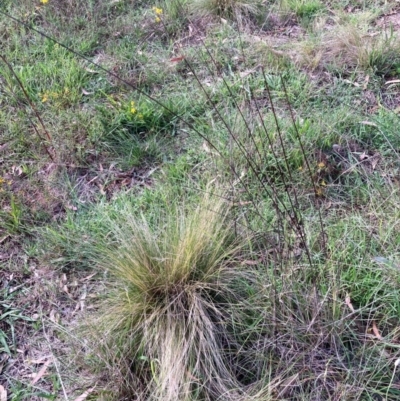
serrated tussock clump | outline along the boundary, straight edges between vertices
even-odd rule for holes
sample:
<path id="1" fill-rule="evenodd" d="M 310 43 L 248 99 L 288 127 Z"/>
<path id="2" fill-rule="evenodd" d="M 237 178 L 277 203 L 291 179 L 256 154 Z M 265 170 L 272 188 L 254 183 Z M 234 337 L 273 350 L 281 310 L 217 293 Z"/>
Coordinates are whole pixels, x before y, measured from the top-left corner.
<path id="1" fill-rule="evenodd" d="M 246 279 L 237 260 L 245 245 L 234 237 L 232 227 L 228 220 L 227 208 L 225 202 L 207 197 L 193 211 L 183 211 L 173 207 L 164 219 L 153 227 L 142 217 L 130 215 L 123 221 L 111 223 L 111 231 L 114 238 L 115 247 L 99 247 L 100 267 L 109 272 L 112 288 L 102 305 L 96 324 L 104 339 L 102 350 L 107 349 L 111 364 L 121 369 L 124 390 L 136 399 L 178 400 L 197 399 L 209 400 L 218 398 L 233 399 L 240 397 L 240 386 L 237 380 L 239 365 L 236 361 L 239 348 L 232 328 L 237 318 L 229 306 L 241 301 L 235 289 L 239 282 Z"/>
<path id="2" fill-rule="evenodd" d="M 244 16 L 253 15 L 257 13 L 261 4 L 261 0 L 247 0 L 243 1 L 233 0 L 194 0 L 190 5 L 191 8 L 195 13 L 203 15 L 216 15 L 227 18 L 233 17 L 239 19 Z"/>

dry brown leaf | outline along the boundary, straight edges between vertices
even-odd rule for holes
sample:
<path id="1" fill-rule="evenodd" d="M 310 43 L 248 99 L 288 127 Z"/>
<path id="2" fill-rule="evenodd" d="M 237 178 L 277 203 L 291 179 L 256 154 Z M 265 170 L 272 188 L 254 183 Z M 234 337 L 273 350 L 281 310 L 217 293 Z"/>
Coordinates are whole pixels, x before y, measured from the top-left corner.
<path id="1" fill-rule="evenodd" d="M 90 389 L 86 391 L 81 395 L 77 397 L 74 401 L 83 401 L 94 391 L 95 387 L 95 386 Z"/>
<path id="2" fill-rule="evenodd" d="M 9 146 L 9 143 L 5 143 L 1 145 L 0 146 L 0 151 L 6 150 Z"/>
<path id="3" fill-rule="evenodd" d="M 347 305 L 352 312 L 355 312 L 355 310 L 351 302 L 350 296 L 347 293 L 345 300 L 346 305 Z"/>
<path id="4" fill-rule="evenodd" d="M 60 315 L 56 310 L 52 309 L 50 312 L 49 318 L 52 322 L 57 323 L 59 323 L 60 319 Z"/>
<path id="5" fill-rule="evenodd" d="M 0 243 L 4 242 L 9 236 L 10 238 L 10 235 L 5 235 L 4 237 L 0 238 Z"/>
<path id="6" fill-rule="evenodd" d="M 85 283 L 83 286 L 83 292 L 79 299 L 79 302 L 81 311 L 83 311 L 85 306 L 85 302 L 84 302 L 86 298 L 87 294 L 87 287 Z"/>
<path id="7" fill-rule="evenodd" d="M 31 364 L 42 364 L 44 363 L 51 358 L 51 355 L 44 355 L 44 356 L 37 358 L 39 359 L 28 360 L 28 363 Z"/>
<path id="8" fill-rule="evenodd" d="M 11 287 L 9 290 L 9 294 L 10 294 L 25 286 L 25 283 L 24 283 L 22 284 L 21 284 L 17 286 Z"/>
<path id="9" fill-rule="evenodd" d="M 203 142 L 202 146 L 203 150 L 204 150 L 208 153 L 211 153 L 211 151 L 207 143 L 208 142 Z"/>
<path id="10" fill-rule="evenodd" d="M 81 279 L 79 280 L 83 282 L 86 281 L 87 281 L 93 277 L 98 273 L 96 272 L 92 274 L 89 274 L 91 275 L 85 277 Z"/>
<path id="11" fill-rule="evenodd" d="M 379 161 L 379 156 L 373 156 L 372 160 L 371 161 L 371 166 L 374 171 Z"/>
<path id="12" fill-rule="evenodd" d="M 173 62 L 179 62 L 183 60 L 184 60 L 185 57 L 183 56 L 179 56 L 177 57 L 172 58 L 168 61 Z"/>
<path id="13" fill-rule="evenodd" d="M 208 141 L 204 141 L 202 145 L 202 148 L 204 151 L 213 155 L 219 155 L 216 152 L 211 149 L 210 148 L 207 142 Z"/>
<path id="14" fill-rule="evenodd" d="M 87 288 L 85 284 L 83 287 L 83 290 L 82 294 L 79 299 L 82 301 L 86 299 L 87 295 Z"/>
<path id="15" fill-rule="evenodd" d="M 379 331 L 375 322 L 375 320 L 372 325 L 372 330 L 376 338 L 380 340 L 382 339 L 382 337 Z"/>
<path id="16" fill-rule="evenodd" d="M 1 384 L 0 386 L 0 401 L 7 401 L 7 392 L 3 386 Z"/>
<path id="17" fill-rule="evenodd" d="M 372 122 L 368 121 L 361 121 L 360 123 L 364 125 L 370 125 L 368 126 L 378 127 L 378 125 Z"/>
<path id="18" fill-rule="evenodd" d="M 35 376 L 31 382 L 30 384 L 33 385 L 39 381 L 40 379 L 45 373 L 49 365 L 50 365 L 52 361 L 53 360 L 49 359 L 43 364 L 42 368 L 39 371 Z"/>
<path id="19" fill-rule="evenodd" d="M 97 74 L 100 72 L 91 69 L 89 68 L 85 68 L 86 71 L 93 74 Z"/>
<path id="20" fill-rule="evenodd" d="M 21 176 L 23 174 L 23 170 L 21 166 L 13 165 L 11 169 L 13 175 Z"/>
<path id="21" fill-rule="evenodd" d="M 75 314 L 78 310 L 79 308 L 80 310 L 80 302 L 79 300 L 76 304 L 76 305 L 73 312 L 72 312 L 71 316 L 74 316 Z"/>
<path id="22" fill-rule="evenodd" d="M 94 92 L 90 92 L 85 90 L 86 89 L 82 89 L 82 94 L 86 96 L 88 96 L 94 94 Z"/>
<path id="23" fill-rule="evenodd" d="M 250 201 L 240 201 L 236 203 L 234 203 L 234 206 L 245 206 L 253 203 Z"/>
<path id="24" fill-rule="evenodd" d="M 360 85 L 359 83 L 350 81 L 351 80 L 345 79 L 344 78 L 343 82 L 350 84 L 356 87 L 359 87 Z"/>
<path id="25" fill-rule="evenodd" d="M 242 261 L 242 264 L 249 265 L 257 265 L 262 262 L 262 259 L 257 259 L 259 260 L 248 260 Z"/>
<path id="26" fill-rule="evenodd" d="M 63 291 L 68 295 L 70 295 L 67 285 L 64 285 L 62 288 Z"/>
<path id="27" fill-rule="evenodd" d="M 256 69 L 250 69 L 240 72 L 239 73 L 240 78 L 244 78 L 256 72 Z"/>
<path id="28" fill-rule="evenodd" d="M 1 375 L 4 369 L 8 359 L 9 359 L 9 356 L 8 355 L 3 353 L 3 354 L 0 358 L 0 375 Z"/>
<path id="29" fill-rule="evenodd" d="M 367 89 L 370 78 L 370 77 L 371 76 L 367 75 L 364 82 L 363 86 L 363 90 L 366 90 Z"/>

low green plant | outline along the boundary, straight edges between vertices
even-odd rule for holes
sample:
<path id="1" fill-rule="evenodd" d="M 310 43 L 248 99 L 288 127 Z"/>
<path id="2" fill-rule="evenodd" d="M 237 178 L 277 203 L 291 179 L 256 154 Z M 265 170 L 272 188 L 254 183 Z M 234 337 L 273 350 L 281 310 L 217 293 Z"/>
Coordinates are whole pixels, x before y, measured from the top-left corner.
<path id="1" fill-rule="evenodd" d="M 0 289 L 0 354 L 4 353 L 10 356 L 16 351 L 17 345 L 15 331 L 15 326 L 17 321 L 33 321 L 28 317 L 23 315 L 22 311 L 14 306 L 12 302 L 15 294 L 10 294 L 7 289 Z"/>
<path id="2" fill-rule="evenodd" d="M 10 386 L 11 393 L 10 400 L 15 401 L 31 400 L 36 399 L 56 401 L 57 397 L 57 392 L 51 393 L 39 389 L 35 389 L 30 386 L 27 386 L 25 383 L 17 381 L 18 382 L 12 382 Z"/>
<path id="3" fill-rule="evenodd" d="M 98 107 L 98 109 L 103 126 L 104 132 L 100 141 L 120 156 L 124 157 L 124 166 L 130 167 L 149 162 L 160 160 L 161 156 L 161 144 L 163 143 L 174 134 L 175 126 L 175 121 L 174 117 L 170 116 L 161 109 L 157 109 L 154 105 L 147 101 L 143 101 L 137 102 L 133 100 L 123 102 L 117 101 L 109 97 L 109 103 L 108 107 Z"/>
<path id="4" fill-rule="evenodd" d="M 289 9 L 294 12 L 299 18 L 304 19 L 310 19 L 319 11 L 323 8 L 323 4 L 317 0 L 289 0 L 288 5 Z"/>
<path id="5" fill-rule="evenodd" d="M 23 216 L 24 212 L 23 207 L 14 196 L 11 196 L 8 207 L 4 210 L 0 211 L 0 219 L 1 217 L 0 229 L 3 229 L 7 233 L 11 235 L 16 235 L 20 233 L 23 228 Z"/>
<path id="6" fill-rule="evenodd" d="M 155 25 L 159 26 L 161 36 L 166 35 L 170 39 L 174 37 L 178 37 L 181 32 L 185 31 L 190 21 L 190 14 L 188 8 L 189 0 L 166 0 L 161 2 L 159 7 L 153 6 L 152 9 Z"/>

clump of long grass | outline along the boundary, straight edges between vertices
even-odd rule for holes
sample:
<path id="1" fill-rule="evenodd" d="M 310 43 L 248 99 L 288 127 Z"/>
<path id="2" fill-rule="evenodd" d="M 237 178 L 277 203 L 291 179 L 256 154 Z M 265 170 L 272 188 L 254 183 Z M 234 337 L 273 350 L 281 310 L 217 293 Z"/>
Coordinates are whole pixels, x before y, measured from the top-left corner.
<path id="1" fill-rule="evenodd" d="M 223 17 L 233 17 L 237 19 L 242 16 L 246 16 L 253 15 L 257 13 L 261 4 L 259 0 L 201 0 L 194 0 L 190 5 L 190 7 L 195 13 L 203 15 L 217 15 Z"/>
<path id="2" fill-rule="evenodd" d="M 303 63 L 314 68 L 317 66 L 325 67 L 329 66 L 341 69 L 347 72 L 353 71 L 357 68 L 364 70 L 370 70 L 381 76 L 389 75 L 395 72 L 395 67 L 399 62 L 399 42 L 396 33 L 389 30 L 381 32 L 371 33 L 365 32 L 359 28 L 351 24 L 339 26 L 332 30 L 325 33 L 321 41 L 320 45 L 314 48 L 314 56 L 311 62 L 309 55 L 304 54 Z"/>
<path id="3" fill-rule="evenodd" d="M 105 340 L 103 350 L 107 349 L 109 354 L 113 353 L 111 364 L 118 369 L 126 367 L 122 374 L 126 380 L 121 386 L 137 399 L 172 400 L 200 399 L 207 400 L 216 399 L 222 396 L 226 399 L 239 399 L 236 362 L 238 347 L 232 327 L 237 316 L 233 315 L 230 306 L 240 300 L 235 288 L 249 273 L 244 273 L 237 261 L 246 244 L 235 239 L 225 202 L 206 197 L 193 211 L 183 211 L 173 207 L 162 222 L 154 228 L 142 217 L 130 215 L 123 222 L 113 223 L 111 229 L 117 246 L 111 247 L 99 246 L 100 266 L 110 274 L 111 288 L 100 309 L 96 324 Z"/>

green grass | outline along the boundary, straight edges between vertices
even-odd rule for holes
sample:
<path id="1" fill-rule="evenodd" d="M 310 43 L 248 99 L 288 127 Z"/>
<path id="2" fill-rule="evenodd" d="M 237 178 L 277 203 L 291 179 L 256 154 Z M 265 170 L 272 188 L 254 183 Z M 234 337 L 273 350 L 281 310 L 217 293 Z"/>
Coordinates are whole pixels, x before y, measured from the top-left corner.
<path id="1" fill-rule="evenodd" d="M 76 2 L 51 0 L 47 2 L 1 2 L 0 9 L 21 20 L 26 26 L 1 13 L 0 111 L 0 274 L 1 289 L 0 346 L 9 357 L 6 364 L 0 364 L 1 383 L 12 401 L 50 399 L 153 400 L 393 400 L 399 399 L 399 231 L 398 173 L 399 169 L 399 31 L 397 7 L 384 1 L 316 1 L 220 2 L 189 0 L 163 1 L 158 3 L 121 1 Z M 45 355 L 55 360 L 35 385 L 30 383 L 42 364 L 32 363 Z"/>

